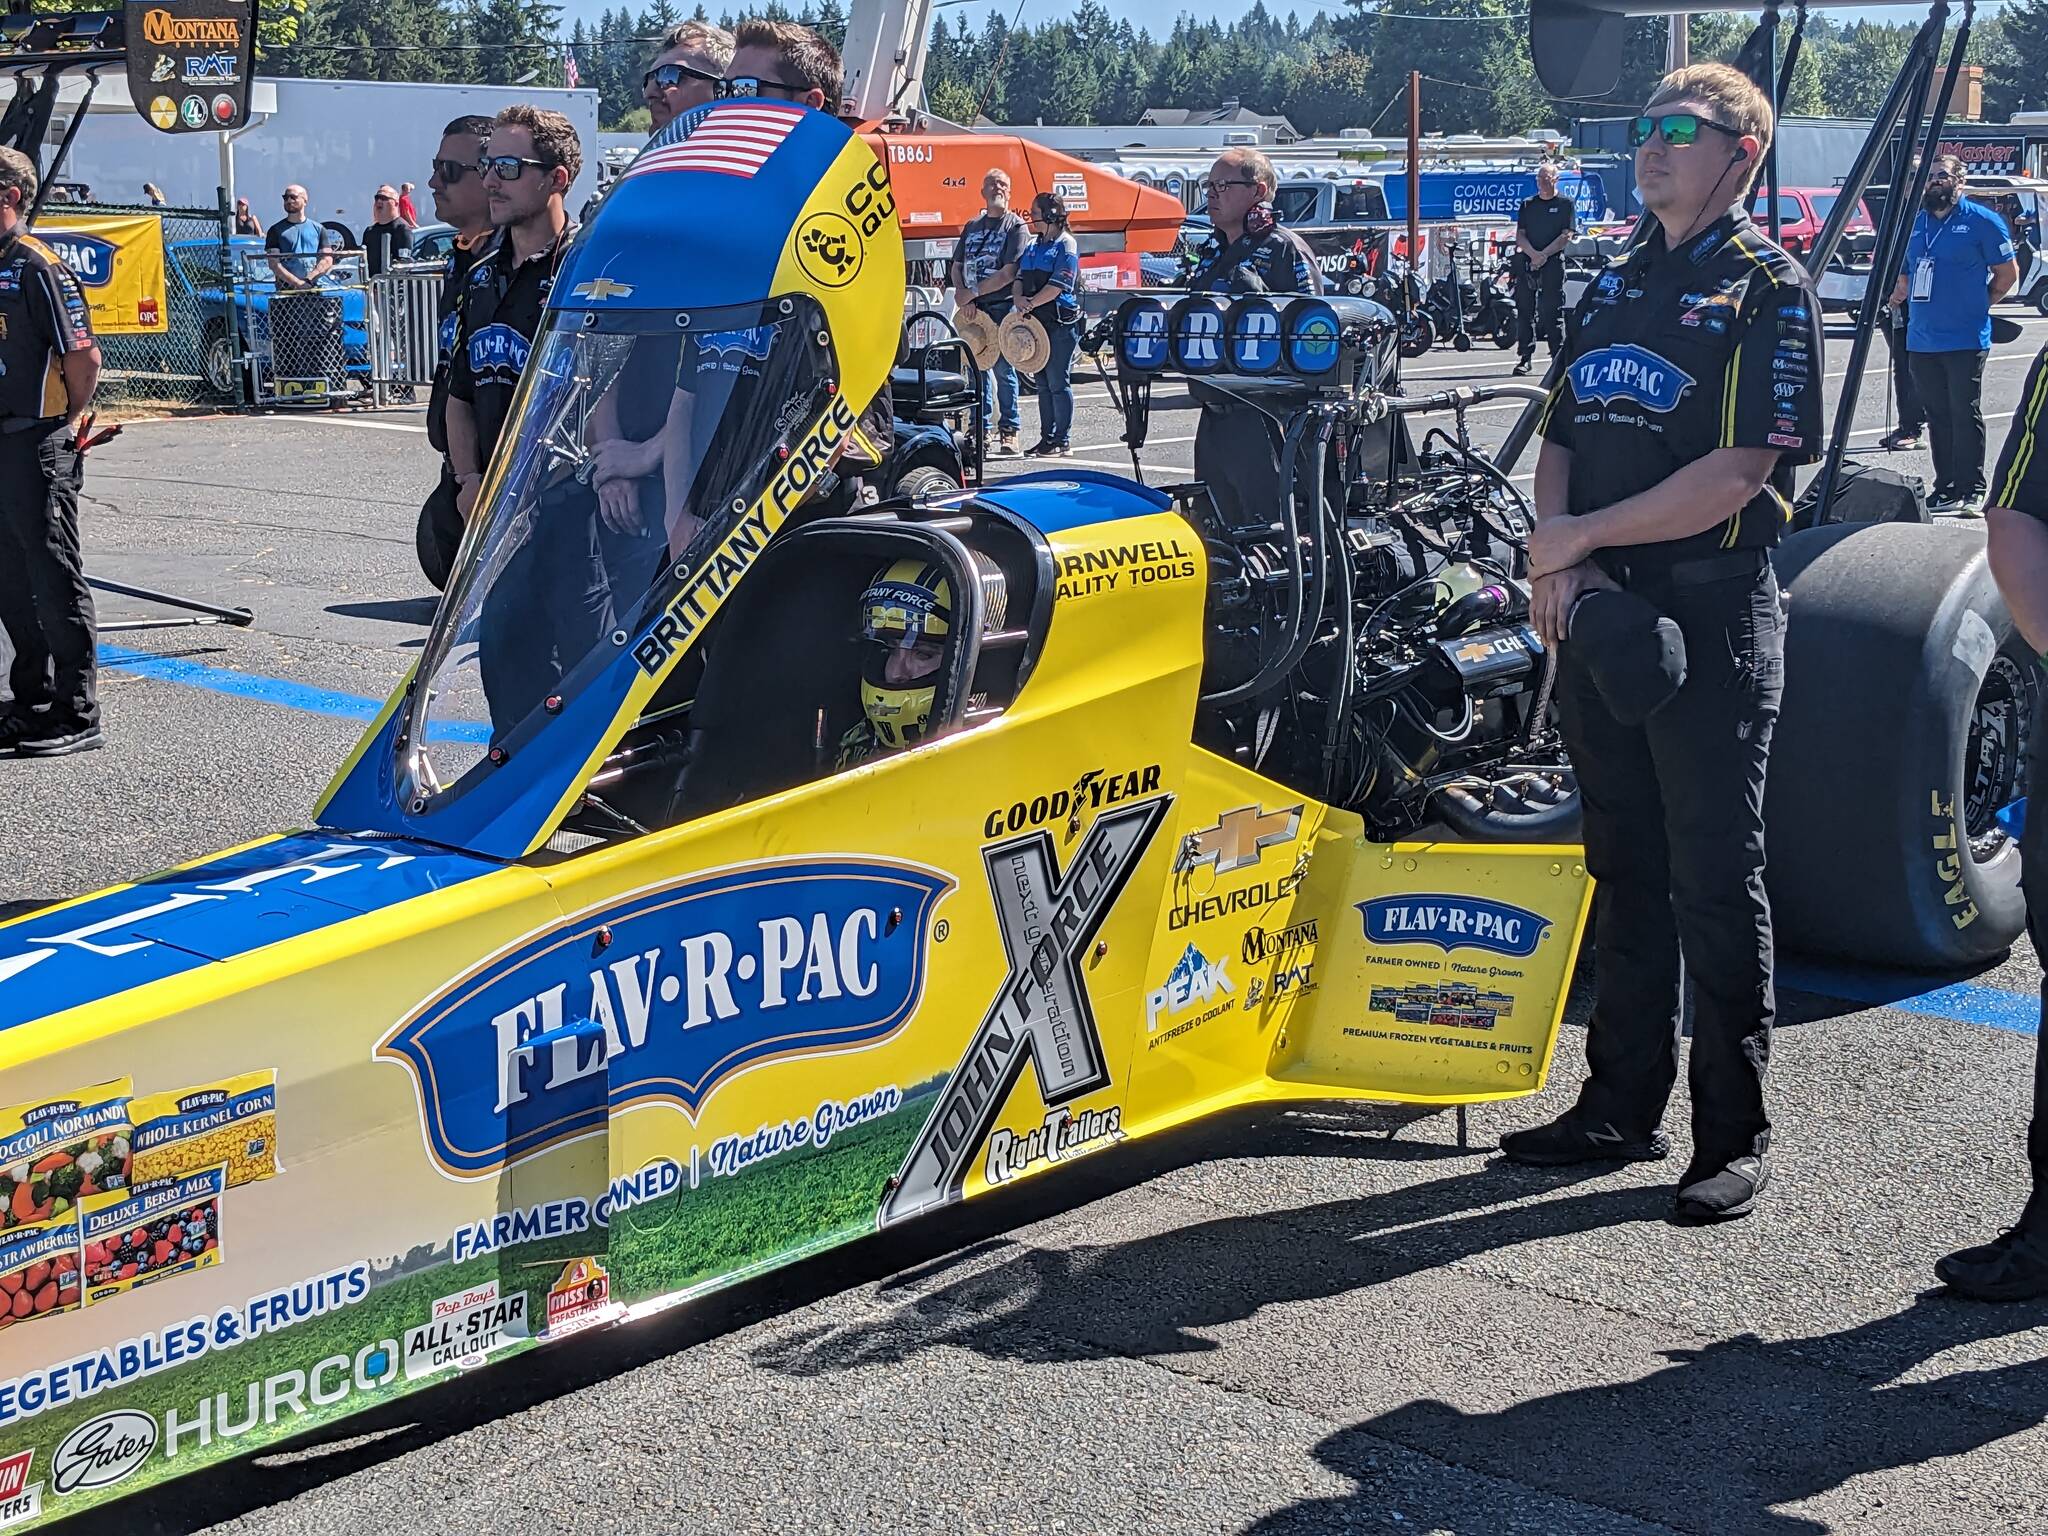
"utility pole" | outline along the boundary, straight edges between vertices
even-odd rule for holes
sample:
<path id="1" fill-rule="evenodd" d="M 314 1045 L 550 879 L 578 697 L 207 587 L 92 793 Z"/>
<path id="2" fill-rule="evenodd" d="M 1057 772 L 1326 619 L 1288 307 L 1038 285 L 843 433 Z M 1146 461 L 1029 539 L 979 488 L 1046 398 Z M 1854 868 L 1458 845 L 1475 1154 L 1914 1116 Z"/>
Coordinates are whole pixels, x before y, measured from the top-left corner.
<path id="1" fill-rule="evenodd" d="M 1419 203 L 1420 199 L 1420 122 L 1419 103 L 1420 71 L 1410 70 L 1408 88 L 1407 175 L 1407 218 L 1408 260 L 1411 270 L 1419 280 L 1421 271 Z"/>
<path id="2" fill-rule="evenodd" d="M 1668 16 L 1667 73 L 1689 66 L 1689 14 L 1678 13 Z"/>

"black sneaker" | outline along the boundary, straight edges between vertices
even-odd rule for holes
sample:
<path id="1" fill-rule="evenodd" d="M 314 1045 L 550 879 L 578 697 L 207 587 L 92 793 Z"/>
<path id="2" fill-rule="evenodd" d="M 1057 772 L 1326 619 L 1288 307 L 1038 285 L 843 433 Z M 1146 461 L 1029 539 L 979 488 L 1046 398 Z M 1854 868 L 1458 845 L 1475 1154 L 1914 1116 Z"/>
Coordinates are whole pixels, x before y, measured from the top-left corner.
<path id="1" fill-rule="evenodd" d="M 1668 1141 L 1662 1132 L 1654 1129 L 1645 1136 L 1625 1133 L 1610 1122 L 1592 1120 L 1574 1109 L 1548 1124 L 1503 1135 L 1499 1149 L 1508 1160 L 1528 1166 L 1549 1167 L 1596 1161 L 1633 1162 L 1663 1160 L 1668 1154 Z"/>
<path id="2" fill-rule="evenodd" d="M 1518 361 L 1511 372 L 1517 377 L 1528 376 L 1533 372 L 1533 360 L 1524 358 Z"/>
<path id="3" fill-rule="evenodd" d="M 1768 1159 L 1752 1154 L 1743 1154 L 1722 1165 L 1694 1163 L 1681 1179 L 1673 1210 L 1673 1219 L 1690 1223 L 1705 1223 L 1739 1218 L 1750 1213 L 1768 1181 Z"/>
<path id="4" fill-rule="evenodd" d="M 14 754 L 23 741 L 36 734 L 43 728 L 43 722 L 33 714 L 9 712 L 0 715 L 0 754 Z"/>
<path id="5" fill-rule="evenodd" d="M 98 723 L 68 729 L 59 733 L 24 736 L 16 743 L 15 752 L 19 757 L 52 758 L 98 749 L 104 746 L 105 740 L 102 728 Z"/>
<path id="6" fill-rule="evenodd" d="M 1042 440 L 1025 451 L 1023 456 L 1027 458 L 1043 458 L 1059 456 L 1061 452 L 1059 446 L 1047 440 Z"/>
<path id="7" fill-rule="evenodd" d="M 2010 1302 L 2048 1296 L 2048 1231 L 2021 1226 L 2007 1230 L 1992 1242 L 1945 1255 L 1935 1265 L 1936 1274 L 1949 1288 L 1974 1299 L 1992 1302 Z"/>

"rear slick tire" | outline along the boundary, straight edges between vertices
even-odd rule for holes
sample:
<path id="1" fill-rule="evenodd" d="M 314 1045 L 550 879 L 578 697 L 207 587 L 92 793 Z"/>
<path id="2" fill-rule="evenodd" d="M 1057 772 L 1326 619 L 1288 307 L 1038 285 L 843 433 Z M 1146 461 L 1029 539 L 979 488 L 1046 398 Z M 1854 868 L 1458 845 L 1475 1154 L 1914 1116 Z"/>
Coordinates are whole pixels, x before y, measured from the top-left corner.
<path id="1" fill-rule="evenodd" d="M 1990 576 L 1982 528 L 1913 524 L 1832 525 L 1791 534 L 1774 562 L 1789 596 L 1784 699 L 1766 778 L 1767 878 L 1779 946 L 1789 950 L 1889 967 L 1952 971 L 1988 962 L 2008 950 L 2026 926 L 2018 844 L 1996 822 L 1996 811 L 2024 792 L 2026 750 L 2039 699 L 2041 675 Z"/>

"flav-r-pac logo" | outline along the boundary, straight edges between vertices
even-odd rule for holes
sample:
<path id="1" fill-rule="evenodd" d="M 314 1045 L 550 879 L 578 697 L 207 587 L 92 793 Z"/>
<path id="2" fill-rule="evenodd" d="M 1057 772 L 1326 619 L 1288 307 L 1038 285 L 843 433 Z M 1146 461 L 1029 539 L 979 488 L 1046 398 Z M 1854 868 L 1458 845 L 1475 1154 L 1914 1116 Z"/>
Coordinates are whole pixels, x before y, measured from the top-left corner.
<path id="1" fill-rule="evenodd" d="M 923 992 L 932 911 L 955 883 L 935 870 L 890 860 L 850 859 L 754 863 L 663 885 L 531 935 L 430 999 L 377 1045 L 374 1056 L 404 1065 L 414 1078 L 428 1150 L 446 1174 L 482 1177 L 567 1140 L 603 1132 L 611 1117 L 639 1105 L 668 1102 L 695 1118 L 720 1084 L 753 1067 L 785 1057 L 868 1048 L 888 1039 L 915 1014 Z"/>
<path id="2" fill-rule="evenodd" d="M 1549 928 L 1548 920 L 1538 913 L 1499 901 L 1448 894 L 1412 894 L 1377 898 L 1356 904 L 1363 918 L 1366 939 L 1377 944 L 1431 944 L 1447 952 L 1459 948 L 1474 948 L 1522 958 L 1533 954 Z"/>
<path id="3" fill-rule="evenodd" d="M 1574 395 L 1579 402 L 1609 403 L 1618 399 L 1629 399 L 1657 413 L 1670 412 L 1696 380 L 1675 365 L 1654 352 L 1633 343 L 1618 343 L 1598 348 L 1573 361 L 1570 370 Z"/>

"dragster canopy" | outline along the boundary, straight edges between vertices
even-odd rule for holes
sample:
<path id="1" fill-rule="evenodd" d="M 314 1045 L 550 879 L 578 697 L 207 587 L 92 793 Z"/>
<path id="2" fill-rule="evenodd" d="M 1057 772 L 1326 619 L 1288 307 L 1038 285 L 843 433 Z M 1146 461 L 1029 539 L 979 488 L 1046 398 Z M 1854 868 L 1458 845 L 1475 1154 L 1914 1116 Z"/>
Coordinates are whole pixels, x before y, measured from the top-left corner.
<path id="1" fill-rule="evenodd" d="M 566 256 L 552 284 L 546 325 L 531 347 L 507 326 L 485 325 L 469 340 L 472 367 L 517 373 L 520 381 L 422 660 L 366 736 L 317 811 L 327 827 L 413 835 L 480 854 L 514 859 L 539 848 L 788 515 L 831 483 L 829 471 L 885 383 L 897 349 L 905 279 L 902 241 L 886 171 L 867 143 L 830 115 L 778 101 L 724 101 L 687 112 L 651 141 L 614 186 Z M 637 443 L 661 438 L 662 465 L 601 506 L 592 451 L 619 434 Z"/>

